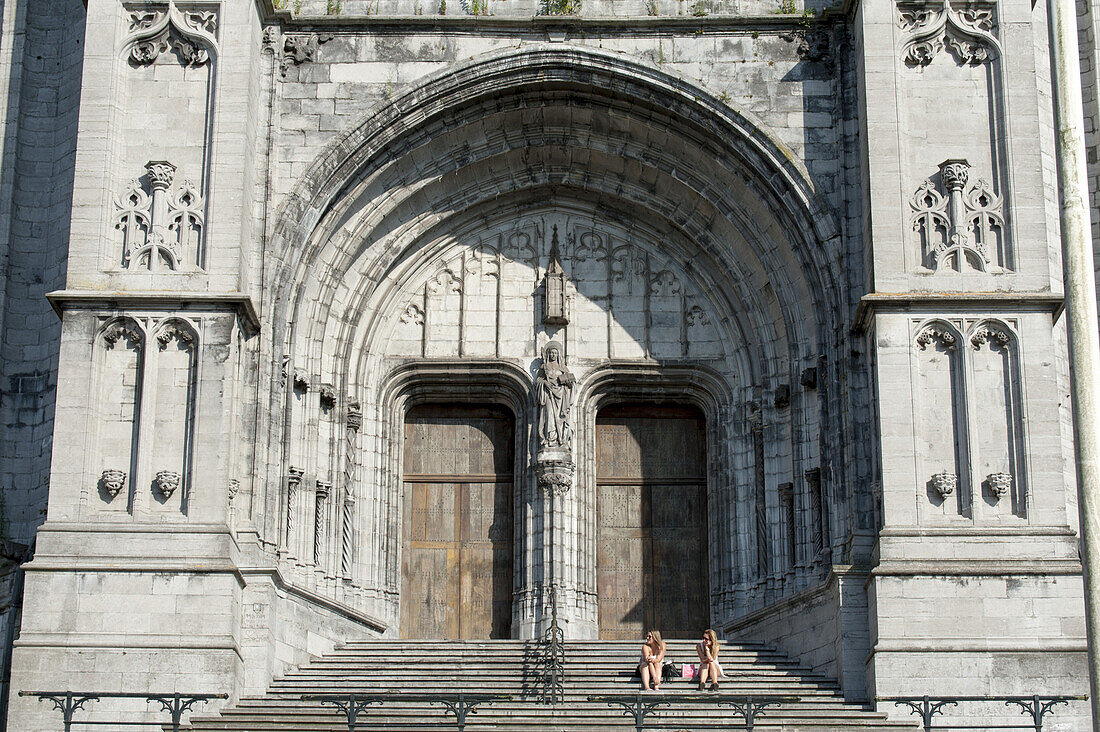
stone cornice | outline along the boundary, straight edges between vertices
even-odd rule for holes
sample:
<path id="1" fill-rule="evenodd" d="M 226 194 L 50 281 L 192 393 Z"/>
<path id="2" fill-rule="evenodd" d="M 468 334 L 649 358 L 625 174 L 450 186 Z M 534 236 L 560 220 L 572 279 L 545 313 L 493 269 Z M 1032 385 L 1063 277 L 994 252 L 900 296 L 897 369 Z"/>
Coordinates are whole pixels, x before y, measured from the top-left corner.
<path id="1" fill-rule="evenodd" d="M 869 572 L 872 577 L 939 577 L 1019 576 L 1031 575 L 1044 576 L 1072 576 L 1081 574 L 1082 568 L 1080 561 L 1073 559 L 958 559 L 939 558 L 933 559 L 899 560 L 883 560 Z"/>
<path id="2" fill-rule="evenodd" d="M 999 311 L 1010 310 L 1037 312 L 1051 312 L 1057 319 L 1064 306 L 1064 297 L 1054 293 L 1002 292 L 945 292 L 941 293 L 915 292 L 887 293 L 875 292 L 862 296 L 856 310 L 852 331 L 858 334 L 866 331 L 876 314 L 880 312 L 903 312 L 916 309 L 942 311 L 966 311 L 995 309 Z"/>
<path id="3" fill-rule="evenodd" d="M 148 291 L 142 292 L 83 290 L 60 290 L 47 293 L 46 297 L 60 318 L 65 310 L 111 308 L 134 308 L 197 311 L 219 311 L 232 310 L 236 312 L 248 337 L 259 332 L 260 325 L 258 314 L 251 296 L 241 292 L 213 293 L 188 293 L 173 291 Z"/>
<path id="4" fill-rule="evenodd" d="M 594 29 L 651 30 L 685 29 L 693 32 L 701 28 L 724 30 L 742 29 L 748 32 L 764 30 L 783 32 L 806 29 L 810 25 L 830 25 L 839 17 L 846 17 L 851 11 L 846 8 L 830 8 L 817 15 L 767 13 L 763 14 L 726 14 L 654 16 L 518 15 L 512 16 L 455 14 L 451 15 L 296 15 L 288 9 L 276 9 L 272 0 L 257 0 L 264 23 L 280 23 L 287 32 L 346 29 L 351 30 L 364 27 L 409 27 L 437 29 L 492 31 Z"/>

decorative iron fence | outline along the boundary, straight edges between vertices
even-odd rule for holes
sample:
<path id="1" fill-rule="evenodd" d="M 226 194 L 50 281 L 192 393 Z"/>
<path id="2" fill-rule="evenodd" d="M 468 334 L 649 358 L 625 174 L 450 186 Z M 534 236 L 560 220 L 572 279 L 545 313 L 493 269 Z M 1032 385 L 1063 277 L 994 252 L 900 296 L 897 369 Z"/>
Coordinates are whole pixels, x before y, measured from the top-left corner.
<path id="1" fill-rule="evenodd" d="M 374 704 L 383 705 L 399 703 L 441 704 L 445 714 L 454 716 L 453 722 L 459 732 L 464 732 L 468 716 L 476 714 L 479 707 L 499 701 L 507 701 L 512 699 L 511 695 L 493 694 L 442 693 L 432 694 L 413 694 L 380 692 L 360 694 L 354 693 L 335 695 L 320 694 L 301 696 L 304 701 L 315 701 L 335 707 L 345 716 L 348 732 L 367 729 L 369 722 L 360 718 L 367 716 L 367 708 Z M 417 724 L 431 723 L 427 720 L 418 720 Z"/>
<path id="2" fill-rule="evenodd" d="M 923 729 L 927 732 L 931 730 L 996 729 L 1025 729 L 1042 732 L 1045 718 L 1048 714 L 1053 714 L 1053 708 L 1059 704 L 1067 704 L 1074 700 L 1087 700 L 1088 696 L 1044 696 L 1035 695 L 1031 696 L 1005 696 L 875 697 L 878 702 L 892 702 L 897 706 L 907 706 L 911 712 L 920 716 Z M 1007 707 L 1018 706 L 1020 714 L 1030 715 L 1032 724 L 1009 724 L 1001 725 L 985 723 L 979 724 L 933 724 L 933 718 L 937 715 L 943 717 L 947 707 L 955 707 L 964 702 L 979 702 L 1002 703 Z"/>
<path id="3" fill-rule="evenodd" d="M 623 710 L 623 716 L 633 717 L 636 732 L 641 732 L 646 728 L 647 720 L 651 717 L 660 717 L 660 708 L 683 704 L 707 704 L 717 707 L 728 706 L 743 720 L 741 724 L 733 723 L 727 728 L 753 730 L 756 718 L 763 715 L 766 708 L 800 701 L 800 697 L 792 696 L 766 695 L 730 695 L 719 693 L 695 694 L 657 694 L 645 692 L 625 694 L 587 696 L 588 701 L 596 703 L 605 703 L 610 707 L 620 706 Z"/>
<path id="4" fill-rule="evenodd" d="M 163 728 L 169 726 L 173 732 L 179 732 L 183 715 L 190 711 L 195 704 L 202 703 L 215 699 L 228 699 L 228 694 L 188 694 L 172 693 L 168 694 L 113 692 L 32 691 L 20 691 L 18 695 L 36 697 L 41 701 L 48 701 L 54 703 L 54 708 L 62 714 L 64 732 L 70 732 L 74 725 L 85 726 L 119 725 L 128 726 L 145 726 Z M 96 720 L 79 720 L 75 718 L 78 712 L 86 711 L 84 704 L 105 699 L 138 699 L 161 704 L 161 712 L 169 715 L 170 721 L 137 721 L 118 719 L 108 721 Z"/>

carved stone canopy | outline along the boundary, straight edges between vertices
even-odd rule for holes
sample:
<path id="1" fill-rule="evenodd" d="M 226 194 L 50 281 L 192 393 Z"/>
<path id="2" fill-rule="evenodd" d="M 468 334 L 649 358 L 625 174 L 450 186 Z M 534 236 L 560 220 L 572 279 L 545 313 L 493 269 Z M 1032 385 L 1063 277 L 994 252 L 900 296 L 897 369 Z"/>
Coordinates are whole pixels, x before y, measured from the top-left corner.
<path id="1" fill-rule="evenodd" d="M 557 229 L 556 224 L 553 228 L 550 256 L 550 262 L 544 280 L 544 304 L 543 323 L 557 325 L 569 324 L 567 308 L 566 287 L 566 276 L 561 261 Z"/>

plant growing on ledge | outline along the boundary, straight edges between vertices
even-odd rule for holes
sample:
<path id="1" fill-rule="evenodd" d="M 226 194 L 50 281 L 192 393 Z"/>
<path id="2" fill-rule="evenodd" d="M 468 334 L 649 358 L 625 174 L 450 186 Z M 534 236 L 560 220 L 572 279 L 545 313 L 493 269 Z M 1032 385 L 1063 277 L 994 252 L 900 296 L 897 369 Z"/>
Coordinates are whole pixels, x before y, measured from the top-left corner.
<path id="1" fill-rule="evenodd" d="M 775 12 L 778 14 L 794 14 L 798 12 L 796 4 L 796 0 L 780 0 L 779 4 Z"/>
<path id="2" fill-rule="evenodd" d="M 542 15 L 576 15 L 581 11 L 582 0 L 541 0 Z"/>
<path id="3" fill-rule="evenodd" d="M 339 15 L 342 9 L 341 4 L 341 0 L 328 0 L 327 5 L 327 15 Z"/>

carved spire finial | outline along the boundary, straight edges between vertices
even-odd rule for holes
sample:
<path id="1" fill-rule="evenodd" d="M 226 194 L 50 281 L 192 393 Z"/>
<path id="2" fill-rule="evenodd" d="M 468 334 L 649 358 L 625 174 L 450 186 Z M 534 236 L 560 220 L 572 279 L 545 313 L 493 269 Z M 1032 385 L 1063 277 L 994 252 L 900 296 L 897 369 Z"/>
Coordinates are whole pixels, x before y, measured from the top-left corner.
<path id="1" fill-rule="evenodd" d="M 557 226 L 553 226 L 548 268 L 545 278 L 545 294 L 543 324 L 562 325 L 569 323 L 566 299 L 566 277 L 561 262 Z"/>

